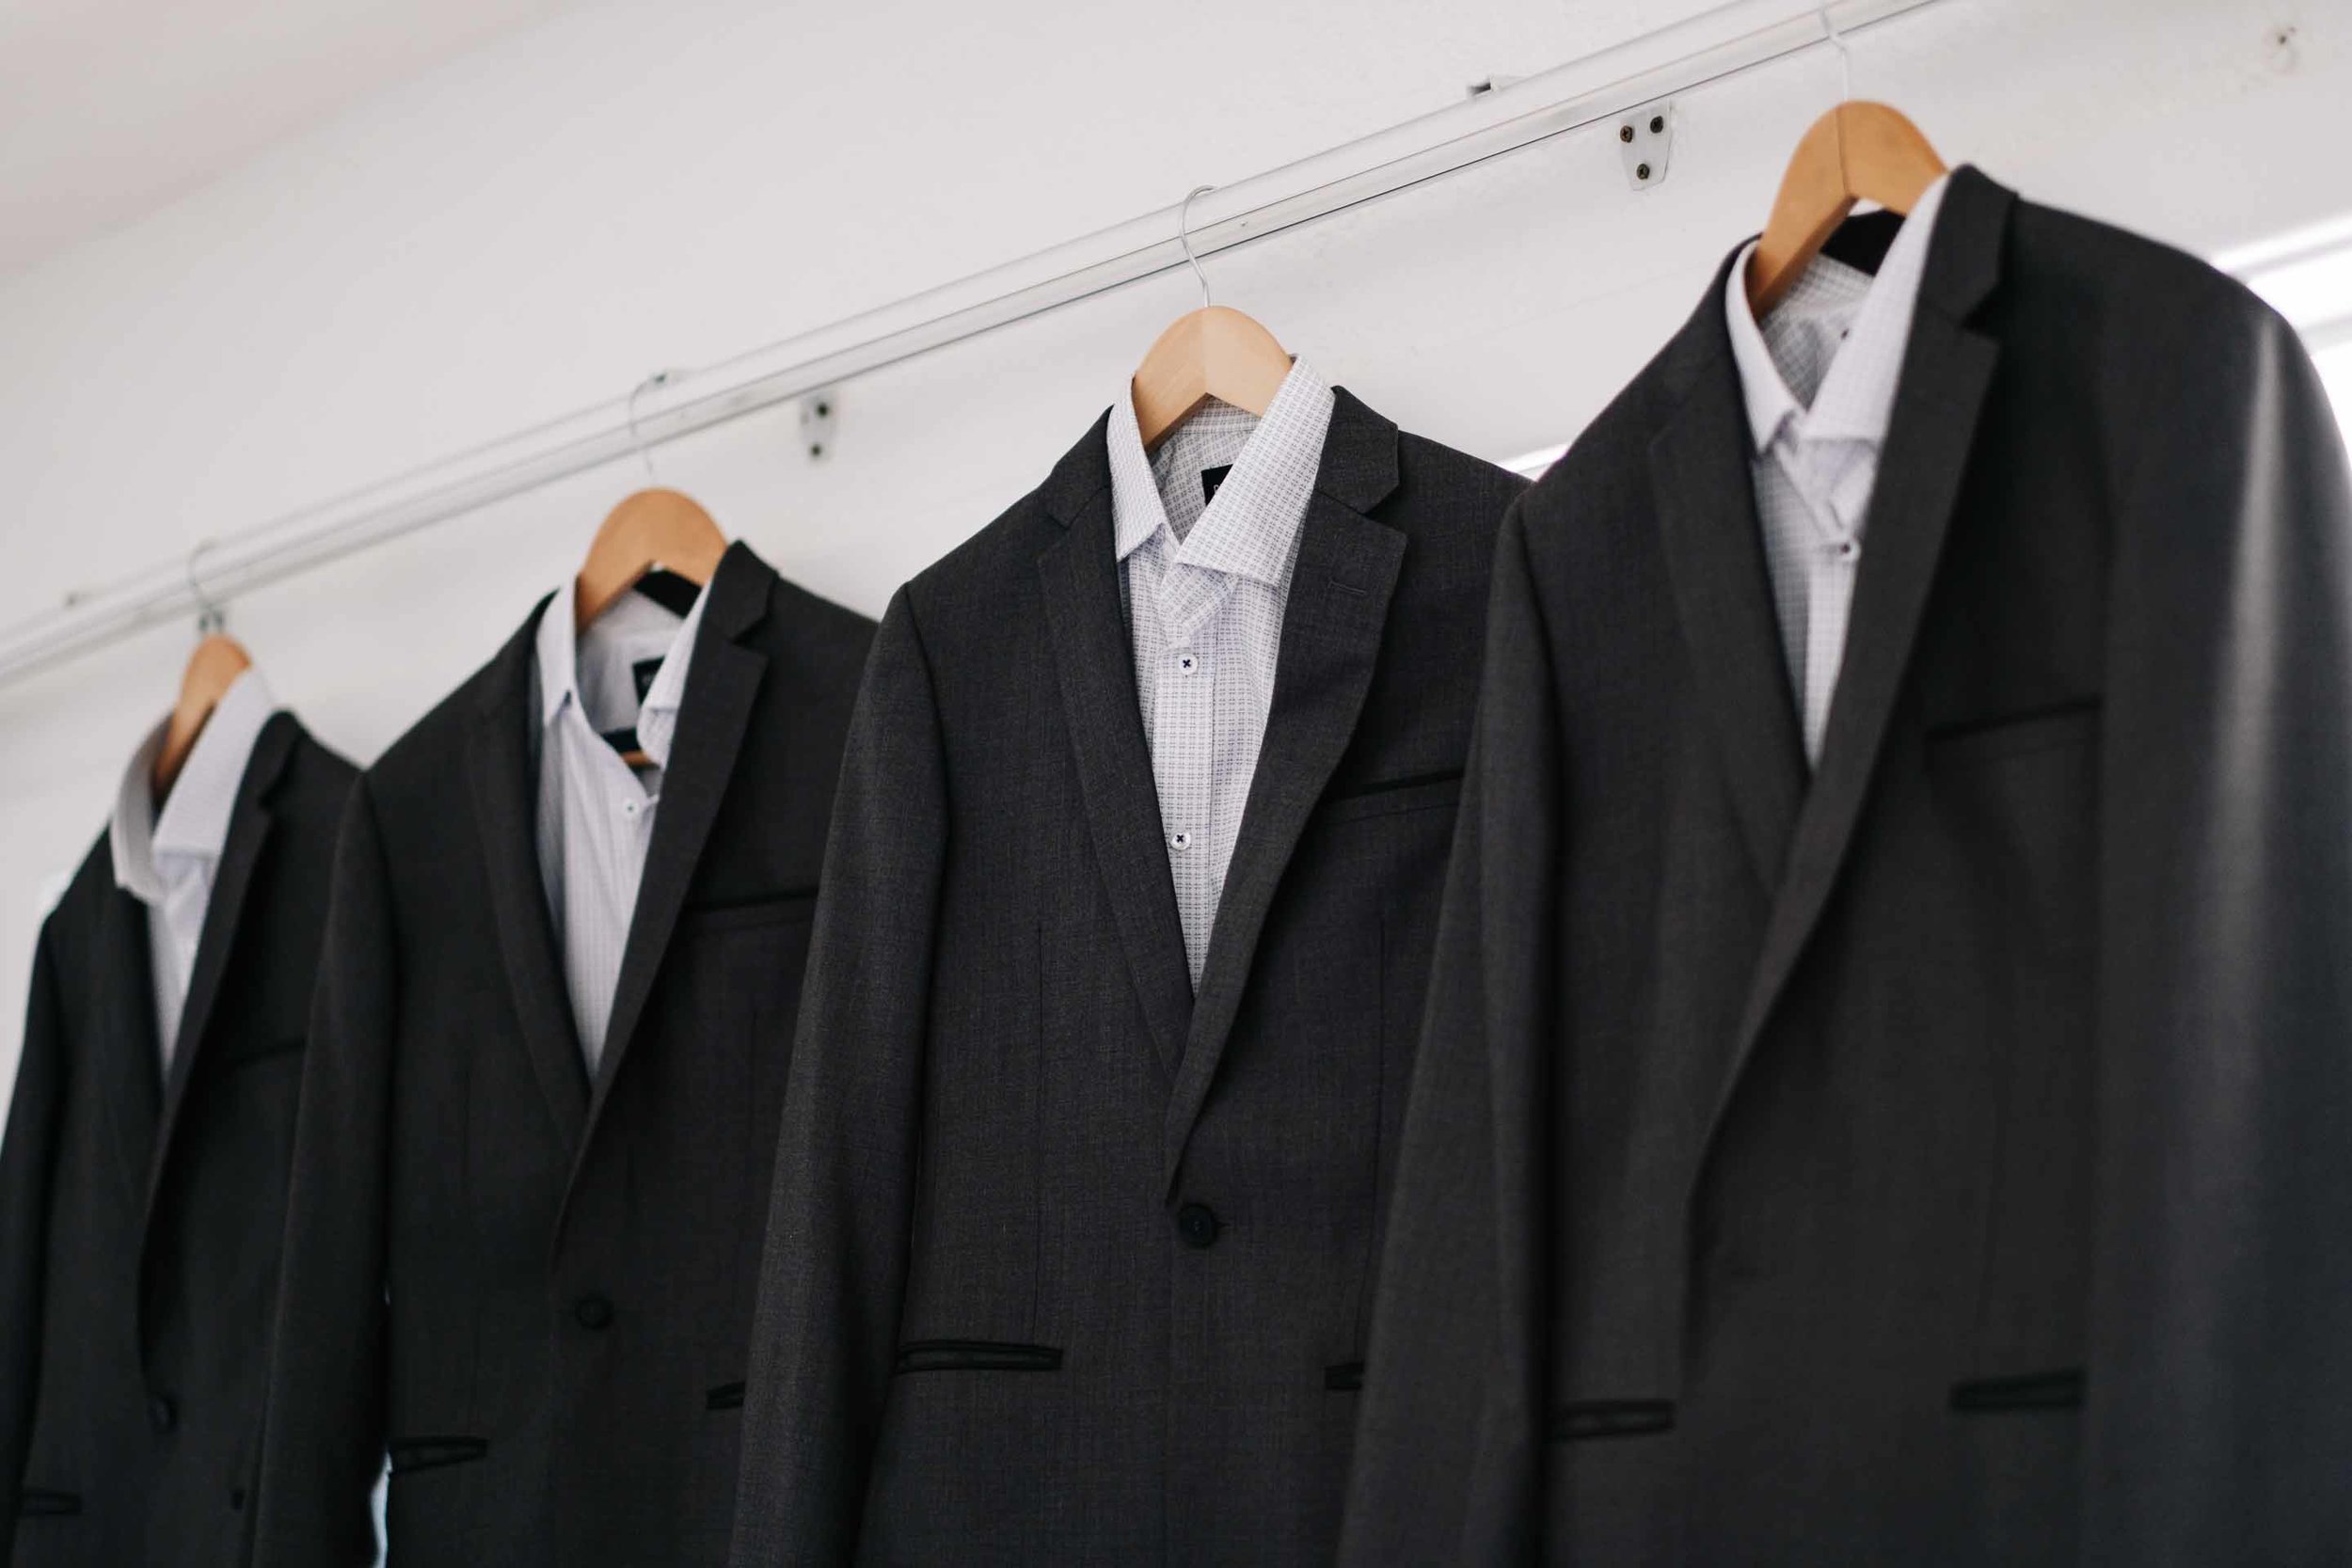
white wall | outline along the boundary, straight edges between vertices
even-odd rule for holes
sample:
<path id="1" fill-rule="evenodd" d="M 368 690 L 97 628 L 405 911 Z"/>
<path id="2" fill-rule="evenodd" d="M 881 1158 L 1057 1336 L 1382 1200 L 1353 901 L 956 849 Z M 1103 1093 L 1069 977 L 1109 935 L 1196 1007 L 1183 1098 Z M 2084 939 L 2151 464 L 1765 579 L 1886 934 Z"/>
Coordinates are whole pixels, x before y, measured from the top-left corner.
<path id="1" fill-rule="evenodd" d="M 0 281 L 0 470 L 10 479 L 0 622 L 52 605 L 67 590 L 628 388 L 653 367 L 705 364 L 1436 108 L 1489 72 L 1524 74 L 1705 9 L 1706 0 L 1199 1 L 1184 12 L 1088 0 L 856 0 L 826 6 L 729 0 L 617 0 L 504 39 L 288 145 L 140 224 Z M 1837 59 L 1828 49 L 1685 96 L 1665 186 L 1632 195 L 1604 132 L 1581 133 L 1210 263 L 1222 299 L 1250 309 L 1324 371 L 1409 427 L 1497 458 L 1567 437 L 1685 316 L 1723 251 L 1758 225 L 1788 148 L 1838 88 Z M 2319 0 L 1949 0 L 1855 40 L 1855 91 L 1902 103 L 1943 148 L 2026 191 L 2208 252 L 2352 210 L 2352 2 Z M 1169 277 L 850 386 L 834 455 L 810 466 L 784 409 L 665 449 L 660 466 L 790 576 L 872 613 L 900 581 L 1030 487 L 1111 397 L 1155 330 L 1193 299 L 1189 281 Z M 492 508 L 236 604 L 231 622 L 282 696 L 329 742 L 366 760 L 496 647 L 637 474 L 622 467 Z M 0 729 L 15 763 L 0 780 L 0 1015 L 18 1017 L 42 882 L 75 863 L 101 824 L 122 757 L 170 698 L 189 633 L 173 627 L 0 690 Z M 17 1031 L 0 1022 L 1 1082 Z"/>

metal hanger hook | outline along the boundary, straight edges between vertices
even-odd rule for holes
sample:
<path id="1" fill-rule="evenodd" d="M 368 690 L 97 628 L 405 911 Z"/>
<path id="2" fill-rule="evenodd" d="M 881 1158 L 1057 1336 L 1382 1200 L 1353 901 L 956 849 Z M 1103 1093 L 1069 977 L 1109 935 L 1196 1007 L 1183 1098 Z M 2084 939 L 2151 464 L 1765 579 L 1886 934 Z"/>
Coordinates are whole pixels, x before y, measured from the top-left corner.
<path id="1" fill-rule="evenodd" d="M 199 639 L 222 631 L 225 626 L 225 610 L 205 593 L 198 570 L 198 562 L 204 551 L 213 546 L 215 541 L 206 538 L 198 540 L 189 552 L 183 566 L 183 575 L 198 611 L 197 630 Z"/>
<path id="2" fill-rule="evenodd" d="M 1841 102 L 1851 102 L 1852 98 L 1852 58 L 1850 44 L 1832 15 L 1832 0 L 1821 0 L 1816 10 L 1826 38 L 1838 52 L 1841 69 Z"/>
<path id="3" fill-rule="evenodd" d="M 642 463 L 649 484 L 659 483 L 649 448 L 640 436 L 637 409 L 638 403 L 644 392 L 668 385 L 673 372 L 667 370 L 660 370 L 647 376 L 632 388 L 627 403 L 627 424 L 632 447 Z"/>
<path id="4" fill-rule="evenodd" d="M 1218 188 L 1212 184 L 1201 184 L 1188 192 L 1180 208 L 1180 242 L 1186 261 L 1200 284 L 1202 309 L 1207 309 L 1214 303 L 1209 282 L 1191 243 L 1189 224 L 1189 211 L 1196 198 Z"/>

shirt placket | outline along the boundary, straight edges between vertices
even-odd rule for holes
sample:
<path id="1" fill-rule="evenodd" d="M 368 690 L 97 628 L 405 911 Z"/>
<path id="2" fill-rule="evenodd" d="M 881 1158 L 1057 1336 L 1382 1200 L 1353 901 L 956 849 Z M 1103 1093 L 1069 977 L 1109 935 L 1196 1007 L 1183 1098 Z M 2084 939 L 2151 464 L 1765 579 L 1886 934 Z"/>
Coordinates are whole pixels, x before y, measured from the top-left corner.
<path id="1" fill-rule="evenodd" d="M 1155 682 L 1153 738 L 1154 769 L 1162 802 L 1163 823 L 1191 974 L 1196 984 L 1200 976 L 1214 909 L 1215 687 L 1218 656 L 1217 615 L 1231 589 L 1227 576 L 1177 562 L 1168 569 L 1160 580 L 1159 608 L 1165 644 Z"/>
<path id="2" fill-rule="evenodd" d="M 1806 575 L 1807 603 L 1803 713 L 1804 748 L 1809 761 L 1819 761 L 1843 657 L 1862 543 L 1836 500 L 1840 465 L 1852 457 L 1838 442 L 1804 443 L 1786 429 L 1777 447 L 1778 455 L 1813 527 Z"/>

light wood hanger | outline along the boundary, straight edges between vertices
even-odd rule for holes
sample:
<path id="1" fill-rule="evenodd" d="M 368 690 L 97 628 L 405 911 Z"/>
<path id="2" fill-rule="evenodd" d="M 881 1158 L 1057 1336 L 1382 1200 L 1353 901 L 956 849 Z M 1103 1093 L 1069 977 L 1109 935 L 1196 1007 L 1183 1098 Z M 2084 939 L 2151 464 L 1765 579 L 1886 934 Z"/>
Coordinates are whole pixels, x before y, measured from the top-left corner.
<path id="1" fill-rule="evenodd" d="M 707 510 L 691 498 L 675 489 L 653 485 L 628 496 L 603 519 L 575 582 L 575 634 L 585 628 L 649 572 L 659 567 L 707 586 L 729 543 Z"/>
<path id="2" fill-rule="evenodd" d="M 1243 312 L 1215 304 L 1189 238 L 1188 213 L 1193 199 L 1214 187 L 1200 185 L 1188 194 L 1180 212 L 1180 243 L 1201 288 L 1202 307 L 1179 318 L 1156 339 L 1131 380 L 1133 405 L 1144 447 L 1149 453 L 1212 398 L 1263 417 L 1292 368 L 1292 357 L 1267 329 Z"/>
<path id="3" fill-rule="evenodd" d="M 151 783 L 155 800 L 159 804 L 167 795 L 192 752 L 208 720 L 237 678 L 252 666 L 252 659 L 240 643 L 217 630 L 200 639 L 185 666 L 178 698 L 167 722 L 165 736 L 156 757 Z"/>
<path id="4" fill-rule="evenodd" d="M 1777 304 L 1856 204 L 1867 199 L 1905 216 L 1947 167 L 1926 137 L 1908 118 L 1888 104 L 1867 102 L 1844 102 L 1825 113 L 1801 138 L 1777 193 L 1766 229 L 1750 261 L 1745 280 L 1751 309 L 1759 320 Z"/>

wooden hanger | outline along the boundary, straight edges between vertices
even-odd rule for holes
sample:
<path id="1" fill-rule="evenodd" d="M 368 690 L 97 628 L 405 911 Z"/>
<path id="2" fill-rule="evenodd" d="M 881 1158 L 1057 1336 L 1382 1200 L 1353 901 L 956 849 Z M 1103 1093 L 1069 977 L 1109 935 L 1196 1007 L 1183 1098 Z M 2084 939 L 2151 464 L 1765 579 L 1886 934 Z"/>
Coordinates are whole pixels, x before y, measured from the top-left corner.
<path id="1" fill-rule="evenodd" d="M 1836 105 L 1814 123 L 1801 139 L 1775 197 L 1769 222 L 1748 265 L 1746 286 L 1752 312 L 1760 321 L 1780 300 L 1858 202 L 1867 199 L 1905 216 L 1947 167 L 1924 135 L 1899 110 L 1881 103 L 1847 102 Z"/>
<path id="2" fill-rule="evenodd" d="M 652 486 L 627 496 L 601 523 L 575 582 L 575 637 L 653 570 L 661 569 L 707 587 L 727 547 L 727 541 L 707 510 L 686 494 L 667 487 Z M 640 747 L 622 752 L 623 761 L 633 767 L 650 766 L 651 758 Z"/>
<path id="3" fill-rule="evenodd" d="M 245 648 L 224 633 L 215 632 L 201 639 L 187 661 L 177 701 L 167 720 L 165 736 L 154 764 L 152 784 L 155 800 L 160 804 L 168 793 L 197 743 L 204 725 L 237 678 L 253 665 Z"/>
<path id="4" fill-rule="evenodd" d="M 690 497 L 672 488 L 652 486 L 628 495 L 603 519 L 575 583 L 575 634 L 586 626 L 658 566 L 707 587 L 729 544 L 707 511 Z"/>
<path id="5" fill-rule="evenodd" d="M 1146 452 L 1154 451 L 1172 432 L 1212 397 L 1262 417 L 1291 371 L 1292 357 L 1267 329 L 1241 311 L 1215 305 L 1189 237 L 1188 214 L 1192 200 L 1215 187 L 1200 186 L 1188 193 L 1180 211 L 1180 244 L 1200 286 L 1202 306 L 1175 321 L 1153 343 L 1130 382 L 1133 405 Z"/>
<path id="6" fill-rule="evenodd" d="M 1292 369 L 1292 358 L 1267 329 L 1239 310 L 1212 304 L 1181 317 L 1157 338 L 1130 382 L 1134 407 L 1146 452 L 1155 451 L 1173 431 L 1208 401 L 1216 399 L 1263 417 Z"/>

